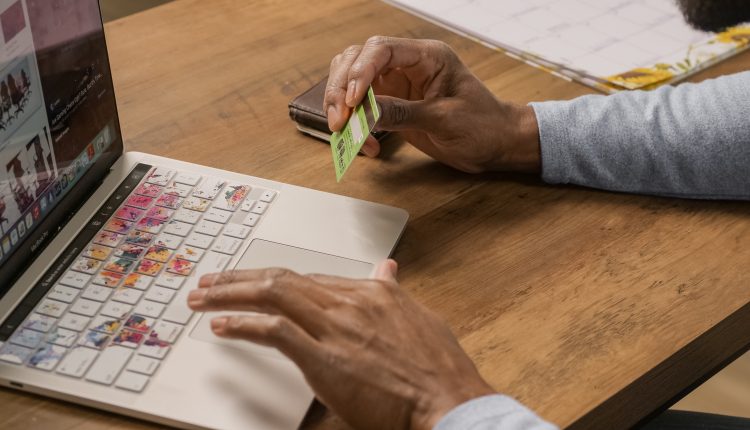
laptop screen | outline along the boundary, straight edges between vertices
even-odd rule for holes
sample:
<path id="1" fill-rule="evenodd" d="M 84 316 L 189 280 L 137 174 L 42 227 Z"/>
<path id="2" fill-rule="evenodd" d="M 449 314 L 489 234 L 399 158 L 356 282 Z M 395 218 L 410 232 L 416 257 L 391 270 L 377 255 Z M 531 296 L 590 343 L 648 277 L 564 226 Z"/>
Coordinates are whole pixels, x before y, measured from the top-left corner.
<path id="1" fill-rule="evenodd" d="M 4 293 L 8 280 L 27 265 L 30 257 L 51 237 L 90 190 L 93 183 L 104 175 L 113 161 L 123 151 L 98 0 L 0 0 L 0 297 Z"/>

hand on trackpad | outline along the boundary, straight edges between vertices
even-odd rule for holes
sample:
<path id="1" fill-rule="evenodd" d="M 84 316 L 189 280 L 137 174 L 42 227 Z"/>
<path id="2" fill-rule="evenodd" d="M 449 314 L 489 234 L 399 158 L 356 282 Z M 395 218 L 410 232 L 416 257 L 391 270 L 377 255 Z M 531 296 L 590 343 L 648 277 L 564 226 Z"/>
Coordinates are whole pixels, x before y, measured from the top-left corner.
<path id="1" fill-rule="evenodd" d="M 368 278 L 373 269 L 373 264 L 321 253 L 309 250 L 263 240 L 255 239 L 236 266 L 235 270 L 258 269 L 276 267 L 286 268 L 301 274 L 323 274 L 361 279 Z M 203 341 L 231 346 L 258 353 L 280 356 L 281 354 L 274 350 L 249 343 L 222 339 L 215 336 L 210 327 L 210 320 L 220 314 L 217 313 L 208 313 L 203 316 L 190 334 L 191 338 Z"/>

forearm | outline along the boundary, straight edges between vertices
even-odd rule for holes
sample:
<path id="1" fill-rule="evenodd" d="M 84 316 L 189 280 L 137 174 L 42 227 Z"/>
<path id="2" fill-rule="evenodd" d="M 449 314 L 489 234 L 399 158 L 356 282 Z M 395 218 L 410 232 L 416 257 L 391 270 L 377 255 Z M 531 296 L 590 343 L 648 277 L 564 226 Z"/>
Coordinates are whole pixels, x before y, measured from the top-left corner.
<path id="1" fill-rule="evenodd" d="M 569 183 L 615 191 L 711 199 L 750 199 L 750 71 L 697 84 L 685 84 L 678 87 L 665 87 L 652 92 L 629 92 L 608 96 L 585 96 L 570 101 L 532 103 L 538 121 L 543 179 L 550 183 Z"/>
<path id="2" fill-rule="evenodd" d="M 509 397 L 501 395 L 492 395 L 475 399 L 458 406 L 449 413 L 435 426 L 434 430 L 557 430 L 555 426 L 543 420 L 521 404 Z"/>

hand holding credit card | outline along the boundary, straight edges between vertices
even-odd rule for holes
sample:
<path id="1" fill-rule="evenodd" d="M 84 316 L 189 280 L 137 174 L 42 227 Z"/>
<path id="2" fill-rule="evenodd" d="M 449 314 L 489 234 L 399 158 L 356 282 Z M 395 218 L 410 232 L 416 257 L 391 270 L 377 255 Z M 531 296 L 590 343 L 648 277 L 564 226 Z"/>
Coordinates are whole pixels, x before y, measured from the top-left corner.
<path id="1" fill-rule="evenodd" d="M 377 105 L 372 87 L 369 87 L 366 97 L 361 104 L 354 108 L 346 125 L 341 131 L 333 133 L 330 140 L 337 182 L 340 182 L 346 172 L 380 118 L 380 113 Z"/>

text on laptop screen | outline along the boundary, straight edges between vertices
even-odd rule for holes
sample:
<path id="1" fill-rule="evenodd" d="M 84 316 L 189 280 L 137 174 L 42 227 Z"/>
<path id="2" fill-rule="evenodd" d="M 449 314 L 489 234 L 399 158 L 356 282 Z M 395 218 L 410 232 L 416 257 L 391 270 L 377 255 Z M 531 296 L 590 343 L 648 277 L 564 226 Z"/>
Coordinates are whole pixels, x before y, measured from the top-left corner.
<path id="1" fill-rule="evenodd" d="M 114 99 L 98 0 L 0 0 L 0 265 L 4 262 L 31 237 L 34 230 L 101 156 L 112 149 L 119 134 Z"/>

